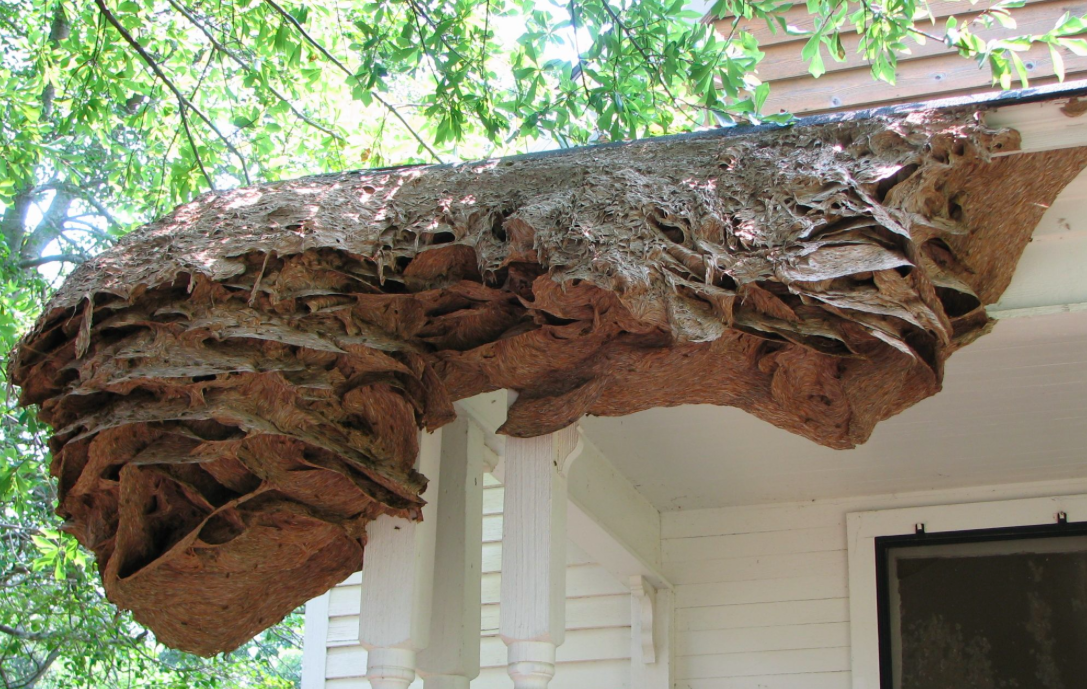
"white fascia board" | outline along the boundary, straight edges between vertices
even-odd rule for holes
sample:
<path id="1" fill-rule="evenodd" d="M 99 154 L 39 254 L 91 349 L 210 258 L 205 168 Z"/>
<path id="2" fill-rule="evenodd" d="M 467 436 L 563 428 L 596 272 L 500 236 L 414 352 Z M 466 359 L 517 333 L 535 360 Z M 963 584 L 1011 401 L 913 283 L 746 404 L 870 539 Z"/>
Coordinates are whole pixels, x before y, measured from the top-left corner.
<path id="1" fill-rule="evenodd" d="M 301 689 L 324 689 L 327 657 L 327 641 L 329 621 L 329 605 L 331 593 L 327 592 L 307 602 L 305 606 L 302 667 L 301 676 Z"/>
<path id="2" fill-rule="evenodd" d="M 1043 216 L 1020 260 L 1011 283 L 998 302 L 986 309 L 991 317 L 998 319 L 1047 315 L 1087 310 L 1087 176 L 1081 174 L 1066 187 Z M 1021 136 L 1021 149 L 1002 155 L 1013 155 L 1087 146 L 1087 115 L 1076 99 L 1062 98 L 1056 100 L 1000 107 L 983 113 L 988 126 L 1017 129 Z"/>
<path id="3" fill-rule="evenodd" d="M 1087 200 L 1073 204 L 1063 204 L 1059 198 L 1040 224 L 1031 243 L 1024 250 L 1010 284 L 997 303 L 986 309 L 992 318 L 1001 319 L 1049 315 L 1087 310 Z M 1061 213 L 1059 218 L 1068 229 L 1057 234 L 1040 231 L 1053 220 L 1047 216 L 1054 212 Z M 1062 214 L 1059 205 L 1071 206 L 1076 215 Z"/>
<path id="4" fill-rule="evenodd" d="M 1076 99 L 1062 98 L 1061 99 L 1000 107 L 984 113 L 984 120 L 990 127 L 1015 129 L 1021 134 L 1021 144 L 1018 150 L 998 155 L 1010 155 L 1076 147 L 1087 146 L 1087 115 L 1077 106 Z"/>

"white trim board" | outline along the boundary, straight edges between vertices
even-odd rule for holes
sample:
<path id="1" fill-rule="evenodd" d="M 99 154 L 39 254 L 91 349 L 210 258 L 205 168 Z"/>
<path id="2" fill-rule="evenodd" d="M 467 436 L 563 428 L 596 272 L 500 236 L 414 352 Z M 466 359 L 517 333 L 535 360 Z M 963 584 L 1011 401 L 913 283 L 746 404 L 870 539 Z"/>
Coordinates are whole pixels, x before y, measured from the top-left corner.
<path id="1" fill-rule="evenodd" d="M 327 592 L 307 602 L 305 606 L 303 637 L 301 683 L 301 689 L 323 689 L 325 682 L 329 617 L 329 606 L 331 591 Z"/>
<path id="2" fill-rule="evenodd" d="M 1020 149 L 996 155 L 1010 155 L 1060 149 L 1087 145 L 1087 118 L 1066 111 L 1066 106 L 1077 98 L 1064 97 L 1035 103 L 1006 105 L 984 113 L 984 122 L 992 128 L 1011 128 L 1019 131 L 1021 138 Z"/>
<path id="3" fill-rule="evenodd" d="M 917 523 L 924 524 L 925 533 L 931 533 L 1056 524 L 1058 512 L 1064 512 L 1069 522 L 1087 522 L 1087 494 L 1048 497 L 858 512 L 847 514 L 852 685 L 854 689 L 880 689 L 876 558 L 875 541 L 876 537 L 914 534 Z"/>

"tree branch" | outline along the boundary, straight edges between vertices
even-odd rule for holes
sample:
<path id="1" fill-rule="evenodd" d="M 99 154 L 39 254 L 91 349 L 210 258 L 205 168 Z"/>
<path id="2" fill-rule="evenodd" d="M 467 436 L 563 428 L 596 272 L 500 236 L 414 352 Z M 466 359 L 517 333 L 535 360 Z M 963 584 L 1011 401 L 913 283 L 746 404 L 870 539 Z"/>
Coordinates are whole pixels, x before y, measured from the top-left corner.
<path id="1" fill-rule="evenodd" d="M 180 115 L 184 131 L 194 155 L 195 160 L 205 179 L 211 191 L 215 191 L 216 188 L 212 179 L 208 173 L 204 165 L 189 126 L 186 110 L 183 106 L 180 110 Z"/>
<path id="2" fill-rule="evenodd" d="M 358 78 L 346 66 L 330 53 L 319 43 L 311 37 L 296 19 L 282 8 L 275 0 L 263 0 L 270 6 L 283 18 L 295 28 L 306 41 L 350 78 Z M 374 90 L 371 93 L 372 97 L 380 103 L 401 122 L 417 142 L 439 163 L 443 162 L 437 152 L 428 144 L 395 107 Z M 94 0 L 98 3 L 103 0 Z"/>
<path id="3" fill-rule="evenodd" d="M 20 639 L 31 640 L 42 640 L 50 637 L 51 635 L 47 633 L 34 633 L 28 632 L 2 624 L 0 624 L 0 632 Z"/>
<path id="4" fill-rule="evenodd" d="M 438 39 L 446 49 L 460 60 L 464 62 L 469 62 L 452 46 L 451 46 L 439 29 L 437 24 L 433 20 L 414 0 L 407 0 L 410 9 L 417 17 L 421 17 L 431 28 Z M 422 42 L 423 38 L 420 31 L 420 39 Z"/>
<path id="5" fill-rule="evenodd" d="M 84 232 L 94 236 L 111 244 L 116 241 L 116 237 L 101 229 L 87 222 L 78 219 L 74 217 L 69 217 L 64 221 L 65 225 L 75 225 L 76 227 L 68 229 L 75 232 Z"/>
<path id="6" fill-rule="evenodd" d="M 22 38 L 26 37 L 25 31 L 14 24 L 4 15 L 0 13 L 0 22 L 5 26 L 16 36 Z"/>
<path id="7" fill-rule="evenodd" d="M 212 33 L 185 8 L 174 0 L 166 0 L 169 4 L 185 17 L 188 21 L 198 28 L 209 41 L 214 48 L 224 54 L 243 69 L 260 77 L 259 71 L 217 40 Z M 343 137 L 329 129 L 315 122 L 297 109 L 288 98 L 279 92 L 262 78 L 266 89 L 286 105 L 295 116 L 310 126 L 342 142 L 346 141 Z"/>
<path id="8" fill-rule="evenodd" d="M 60 254 L 38 257 L 38 258 L 21 261 L 17 266 L 21 269 L 27 269 L 36 267 L 50 263 L 61 262 L 80 264 L 86 261 L 85 257 L 74 254 L 63 253 L 65 254 Z"/>
<path id="9" fill-rule="evenodd" d="M 60 188 L 56 190 L 48 209 L 36 227 L 25 240 L 23 246 L 19 248 L 19 257 L 24 260 L 30 260 L 39 255 L 42 250 L 62 232 L 64 219 L 66 218 L 73 199 L 72 195 L 65 189 Z"/>
<path id="10" fill-rule="evenodd" d="M 36 534 L 40 532 L 40 528 L 22 526 L 18 524 L 4 523 L 0 523 L 0 529 L 9 531 L 13 531 L 23 533 Z"/>
<path id="11" fill-rule="evenodd" d="M 122 37 L 140 56 L 155 74 L 175 96 L 181 109 L 188 108 L 200 118 L 238 159 L 247 185 L 252 183 L 249 176 L 245 159 L 229 140 L 208 117 L 187 98 L 169 78 L 158 64 L 145 49 L 121 24 L 106 6 L 103 0 L 94 0 L 95 4 L 108 22 L 120 33 Z"/>
<path id="12" fill-rule="evenodd" d="M 577 34 L 579 27 L 577 15 L 577 11 L 576 0 L 571 0 L 568 7 L 569 13 L 571 20 L 572 33 L 575 50 L 578 60 L 577 64 L 573 68 L 571 74 L 572 78 L 580 79 L 587 101 L 591 98 L 590 91 L 586 79 Z"/>
<path id="13" fill-rule="evenodd" d="M 122 226 L 105 206 L 95 199 L 88 193 L 79 194 L 79 200 L 92 207 L 104 218 L 110 226 L 120 230 Z"/>
<path id="14" fill-rule="evenodd" d="M 26 229 L 26 218 L 33 200 L 34 189 L 26 189 L 17 193 L 0 218 L 0 231 L 11 256 L 17 256 L 20 252 Z"/>
<path id="15" fill-rule="evenodd" d="M 11 689 L 32 689 L 44 675 L 59 656 L 62 648 L 58 647 L 51 651 L 33 674 L 22 683 L 14 685 Z"/>
<path id="16" fill-rule="evenodd" d="M 676 97 L 667 85 L 659 68 L 636 40 L 629 29 L 620 19 L 610 6 L 608 0 L 601 0 L 601 5 L 612 19 L 621 32 L 626 35 L 630 42 L 645 61 L 647 67 L 656 78 L 658 82 L 671 99 L 673 105 L 683 113 L 693 123 L 698 124 L 696 120 L 688 114 L 686 108 L 679 107 L 685 102 Z"/>
<path id="17" fill-rule="evenodd" d="M 38 186 L 34 188 L 34 193 L 49 190 L 63 190 L 72 195 L 82 202 L 92 207 L 99 215 L 105 219 L 110 226 L 116 229 L 121 229 L 122 225 L 103 204 L 93 197 L 88 187 L 103 183 L 105 180 L 93 180 L 75 184 L 68 182 L 54 180 Z"/>

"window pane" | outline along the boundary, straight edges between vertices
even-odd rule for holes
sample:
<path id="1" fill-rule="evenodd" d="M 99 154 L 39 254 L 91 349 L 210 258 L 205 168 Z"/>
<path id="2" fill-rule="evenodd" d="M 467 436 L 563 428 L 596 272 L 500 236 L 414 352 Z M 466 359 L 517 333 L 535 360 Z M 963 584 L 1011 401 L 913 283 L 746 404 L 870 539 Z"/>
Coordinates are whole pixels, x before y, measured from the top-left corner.
<path id="1" fill-rule="evenodd" d="M 896 689 L 1007 688 L 1082 689 L 1087 679 L 1087 535 L 890 548 L 888 552 L 888 594 L 893 670 Z"/>

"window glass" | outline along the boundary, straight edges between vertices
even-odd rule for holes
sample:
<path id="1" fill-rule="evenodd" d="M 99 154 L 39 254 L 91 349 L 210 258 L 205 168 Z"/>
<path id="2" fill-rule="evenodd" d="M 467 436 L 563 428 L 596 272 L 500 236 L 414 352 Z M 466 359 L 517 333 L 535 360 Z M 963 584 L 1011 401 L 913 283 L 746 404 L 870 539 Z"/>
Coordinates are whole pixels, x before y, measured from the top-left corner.
<path id="1" fill-rule="evenodd" d="M 885 550 L 883 628 L 890 638 L 883 643 L 884 663 L 890 662 L 894 689 L 1028 689 L 1083 689 L 1087 684 L 1087 535 L 1076 535 L 942 543 L 924 546 L 925 538 Z"/>

